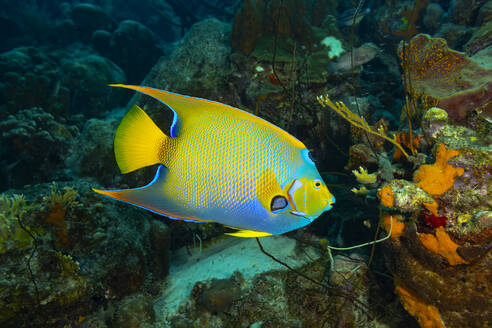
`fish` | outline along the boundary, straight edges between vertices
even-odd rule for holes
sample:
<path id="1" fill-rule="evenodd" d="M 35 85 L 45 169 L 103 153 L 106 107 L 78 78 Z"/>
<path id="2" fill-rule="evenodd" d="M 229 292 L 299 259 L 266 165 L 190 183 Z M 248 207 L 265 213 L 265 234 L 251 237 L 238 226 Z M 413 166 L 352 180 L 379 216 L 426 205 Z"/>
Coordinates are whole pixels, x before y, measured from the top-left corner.
<path id="1" fill-rule="evenodd" d="M 126 113 L 116 131 L 114 141 L 114 151 L 117 164 L 123 175 L 147 166 L 158 164 L 155 176 L 147 185 L 133 189 L 103 190 L 92 188 L 99 194 L 140 207 L 171 219 L 197 223 L 214 222 L 233 229 L 229 235 L 240 237 L 262 237 L 282 234 L 305 226 L 333 207 L 335 200 L 319 173 L 309 151 L 303 143 L 284 130 L 253 114 L 231 106 L 214 101 L 182 95 L 144 86 L 115 84 L 110 86 L 131 89 L 153 97 L 168 106 L 174 113 L 169 135 L 165 134 L 140 107 L 135 105 Z"/>
<path id="2" fill-rule="evenodd" d="M 353 62 L 353 67 L 356 67 L 366 63 L 374 59 L 380 51 L 379 47 L 373 43 L 368 42 L 353 50 L 354 55 Z M 328 64 L 328 71 L 338 73 L 350 71 L 352 68 L 352 61 L 351 54 L 352 53 L 348 52 L 339 57 L 337 60 L 333 61 Z"/>
<path id="3" fill-rule="evenodd" d="M 354 23 L 354 16 L 356 12 L 356 9 L 349 9 L 340 14 L 338 18 L 339 24 L 342 26 L 352 26 Z M 355 21 L 355 25 L 358 25 L 363 18 L 369 13 L 370 13 L 370 10 L 371 9 L 368 8 L 360 10 L 356 17 Z"/>

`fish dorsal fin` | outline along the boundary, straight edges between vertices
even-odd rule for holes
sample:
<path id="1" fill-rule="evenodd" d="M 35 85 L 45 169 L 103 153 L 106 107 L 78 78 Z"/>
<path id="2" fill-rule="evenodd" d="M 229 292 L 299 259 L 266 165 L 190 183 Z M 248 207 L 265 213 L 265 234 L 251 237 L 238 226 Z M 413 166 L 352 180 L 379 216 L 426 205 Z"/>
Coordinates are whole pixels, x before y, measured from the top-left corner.
<path id="1" fill-rule="evenodd" d="M 265 232 L 249 230 L 238 230 L 237 232 L 229 233 L 225 233 L 226 235 L 230 235 L 230 236 L 247 238 L 262 237 L 271 236 L 272 234 Z"/>
<path id="2" fill-rule="evenodd" d="M 272 203 L 276 197 L 281 197 L 285 198 L 284 193 L 276 176 L 272 170 L 266 168 L 263 172 L 258 179 L 257 186 L 256 194 L 259 201 L 266 210 L 272 212 L 276 212 L 272 210 Z"/>
<path id="3" fill-rule="evenodd" d="M 225 110 L 232 107 L 216 102 L 204 99 L 181 95 L 174 93 L 149 87 L 118 84 L 112 84 L 109 86 L 120 87 L 135 90 L 150 96 L 160 101 L 169 107 L 174 112 L 174 116 L 170 133 L 171 137 L 177 137 L 182 125 L 190 116 L 195 115 L 199 112 L 205 110 L 209 112 L 216 110 Z"/>
<path id="4" fill-rule="evenodd" d="M 205 111 L 209 113 L 214 112 L 218 115 L 228 114 L 245 120 L 252 121 L 261 126 L 267 127 L 282 137 L 290 141 L 292 145 L 298 148 L 305 149 L 305 145 L 293 136 L 279 127 L 269 122 L 246 111 L 218 102 L 205 99 L 187 96 L 148 87 L 118 84 L 112 84 L 109 86 L 120 87 L 135 90 L 150 96 L 160 101 L 169 107 L 174 113 L 174 118 L 171 126 L 170 137 L 177 137 L 182 126 L 192 117 L 197 118 L 199 113 Z"/>

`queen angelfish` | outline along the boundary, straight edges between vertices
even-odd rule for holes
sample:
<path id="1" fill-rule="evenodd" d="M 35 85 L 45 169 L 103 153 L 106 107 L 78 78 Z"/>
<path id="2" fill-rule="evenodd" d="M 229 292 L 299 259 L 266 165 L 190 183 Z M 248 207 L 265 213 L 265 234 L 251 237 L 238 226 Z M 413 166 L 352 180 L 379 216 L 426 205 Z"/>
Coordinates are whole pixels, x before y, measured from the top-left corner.
<path id="1" fill-rule="evenodd" d="M 281 234 L 306 226 L 332 207 L 335 200 L 322 179 L 308 150 L 302 142 L 280 128 L 250 113 L 218 102 L 186 96 L 142 86 L 112 85 L 138 91 L 153 97 L 167 105 L 175 113 L 169 136 L 163 133 L 143 110 L 134 105 L 124 117 L 116 131 L 114 145 L 116 161 L 122 173 L 128 173 L 146 166 L 159 164 L 155 177 L 148 185 L 139 188 L 122 190 L 93 190 L 103 195 L 141 207 L 172 219 L 195 222 L 216 222 L 238 230 L 229 235 L 241 237 L 258 237 Z"/>

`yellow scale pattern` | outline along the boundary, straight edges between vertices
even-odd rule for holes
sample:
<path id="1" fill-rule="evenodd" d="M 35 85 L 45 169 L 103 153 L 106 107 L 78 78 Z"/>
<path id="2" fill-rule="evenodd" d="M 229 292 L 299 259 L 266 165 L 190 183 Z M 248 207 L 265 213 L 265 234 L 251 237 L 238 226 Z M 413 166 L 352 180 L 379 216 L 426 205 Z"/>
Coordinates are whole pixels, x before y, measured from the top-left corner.
<path id="1" fill-rule="evenodd" d="M 215 112 L 210 114 L 205 112 L 193 118 L 172 142 L 176 145 L 168 145 L 167 150 L 174 152 L 169 159 L 169 170 L 166 180 L 167 194 L 186 207 L 195 209 L 217 207 L 230 210 L 231 215 L 244 211 L 249 202 L 256 200 L 257 188 L 263 186 L 257 186 L 258 177 L 268 168 L 276 175 L 280 183 L 292 175 L 293 170 L 301 164 L 301 159 L 296 149 L 287 139 L 265 126 L 259 126 L 253 121 L 225 115 Z"/>

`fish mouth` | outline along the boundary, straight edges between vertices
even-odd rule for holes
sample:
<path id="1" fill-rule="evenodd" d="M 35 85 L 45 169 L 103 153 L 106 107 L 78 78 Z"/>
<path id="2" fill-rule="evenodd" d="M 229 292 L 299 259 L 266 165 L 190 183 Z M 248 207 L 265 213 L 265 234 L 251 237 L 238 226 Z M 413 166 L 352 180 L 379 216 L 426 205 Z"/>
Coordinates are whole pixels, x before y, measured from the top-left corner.
<path id="1" fill-rule="evenodd" d="M 330 199 L 327 203 L 327 205 L 324 210 L 324 211 L 328 211 L 329 210 L 334 206 L 335 202 L 335 198 L 332 194 L 331 201 Z"/>

